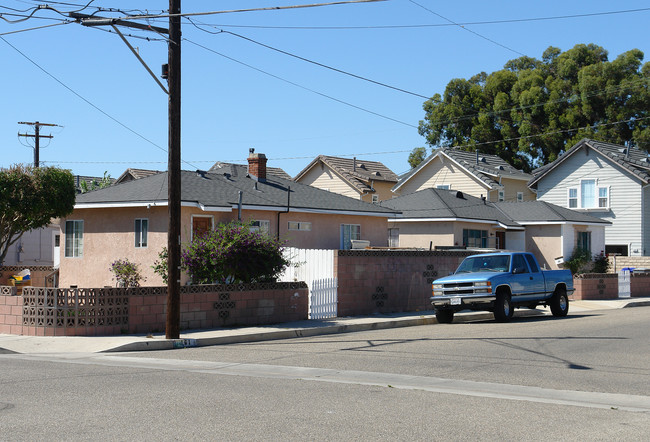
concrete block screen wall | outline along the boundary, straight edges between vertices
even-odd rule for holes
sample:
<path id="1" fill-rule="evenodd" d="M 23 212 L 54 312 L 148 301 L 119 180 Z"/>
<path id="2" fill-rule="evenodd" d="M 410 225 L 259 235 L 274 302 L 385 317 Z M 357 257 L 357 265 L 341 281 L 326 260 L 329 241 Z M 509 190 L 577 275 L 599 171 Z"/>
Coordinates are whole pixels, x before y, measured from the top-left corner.
<path id="1" fill-rule="evenodd" d="M 84 336 L 163 332 L 165 328 L 167 292 L 165 287 L 65 289 L 34 287 L 25 287 L 21 295 L 17 295 L 14 287 L 2 286 L 0 290 L 0 333 L 34 336 Z M 308 319 L 308 288 L 304 282 L 288 283 L 184 286 L 181 290 L 181 329 L 205 329 L 234 326 L 273 324 Z"/>
<path id="2" fill-rule="evenodd" d="M 464 258 L 477 252 L 459 251 L 407 251 L 375 250 L 340 250 L 335 256 L 335 275 L 338 279 L 338 317 L 382 313 L 409 312 L 432 310 L 430 299 L 432 292 L 431 283 L 439 277 L 446 276 L 455 270 Z"/>

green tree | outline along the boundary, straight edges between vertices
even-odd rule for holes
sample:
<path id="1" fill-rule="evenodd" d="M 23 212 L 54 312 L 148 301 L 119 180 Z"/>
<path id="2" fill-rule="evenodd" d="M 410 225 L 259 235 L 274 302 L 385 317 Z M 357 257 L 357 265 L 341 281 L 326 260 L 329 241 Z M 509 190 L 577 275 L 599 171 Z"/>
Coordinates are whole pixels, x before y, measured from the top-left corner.
<path id="1" fill-rule="evenodd" d="M 74 207 L 76 193 L 73 176 L 69 171 L 59 169 L 54 167 L 34 168 L 30 166 L 15 165 L 7 169 L 0 169 L 0 263 L 4 261 L 9 247 L 19 239 L 25 232 L 43 227 L 49 224 L 53 218 L 63 217 L 71 213 Z"/>
<path id="2" fill-rule="evenodd" d="M 411 168 L 415 168 L 421 163 L 423 162 L 426 157 L 426 147 L 417 147 L 410 153 L 408 158 L 408 162 Z"/>
<path id="3" fill-rule="evenodd" d="M 112 180 L 110 175 L 106 170 L 100 182 L 94 179 L 92 181 L 88 182 L 84 180 L 80 182 L 79 186 L 80 186 L 81 193 L 85 193 L 90 191 L 104 188 L 108 187 L 112 185 Z"/>
<path id="4" fill-rule="evenodd" d="M 453 79 L 447 85 L 443 95 L 436 94 L 422 105 L 426 115 L 419 125 L 419 132 L 430 146 L 457 146 L 473 151 L 477 148 L 486 153 L 500 156 L 514 166 L 527 170 L 551 162 L 582 138 L 586 137 L 621 144 L 627 143 L 650 151 L 650 62 L 643 63 L 644 54 L 636 48 L 622 54 L 610 63 L 606 49 L 593 44 L 580 44 L 564 52 L 551 46 L 543 53 L 541 60 L 523 57 L 508 61 L 503 69 L 489 74 L 482 72 L 468 79 Z"/>

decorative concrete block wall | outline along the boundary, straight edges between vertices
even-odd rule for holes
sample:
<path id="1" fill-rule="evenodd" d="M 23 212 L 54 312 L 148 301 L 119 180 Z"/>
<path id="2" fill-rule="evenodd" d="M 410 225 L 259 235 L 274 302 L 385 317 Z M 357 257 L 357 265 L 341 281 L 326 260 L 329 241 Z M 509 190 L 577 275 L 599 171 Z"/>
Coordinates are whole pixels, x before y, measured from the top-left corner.
<path id="1" fill-rule="evenodd" d="M 14 287 L 2 286 L 0 290 L 0 333 L 35 336 L 84 336 L 130 334 L 161 332 L 165 331 L 166 317 L 167 287 L 64 289 L 33 287 L 24 287 L 21 295 L 17 295 Z M 181 329 L 209 329 L 222 327 L 273 324 L 308 319 L 308 289 L 304 281 L 291 283 L 185 286 L 181 288 Z"/>
<path id="2" fill-rule="evenodd" d="M 334 259 L 335 275 L 338 279 L 338 317 L 384 313 L 432 310 L 430 299 L 432 292 L 431 283 L 439 277 L 445 276 L 454 271 L 465 257 L 476 252 L 456 251 L 401 251 L 379 250 L 339 250 Z"/>

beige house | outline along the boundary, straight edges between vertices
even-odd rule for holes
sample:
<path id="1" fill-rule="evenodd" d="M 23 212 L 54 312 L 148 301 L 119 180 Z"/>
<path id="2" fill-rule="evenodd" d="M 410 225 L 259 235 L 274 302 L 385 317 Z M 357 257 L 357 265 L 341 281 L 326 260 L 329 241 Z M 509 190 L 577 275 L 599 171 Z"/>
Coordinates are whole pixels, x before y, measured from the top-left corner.
<path id="1" fill-rule="evenodd" d="M 374 203 L 394 197 L 391 189 L 397 182 L 397 175 L 380 162 L 335 157 L 320 155 L 315 159 L 295 177 L 294 181 L 364 201 Z"/>
<path id="2" fill-rule="evenodd" d="M 528 201 L 533 201 L 537 198 L 527 185 L 532 176 L 513 167 L 498 156 L 483 154 L 477 151 L 475 153 L 452 148 L 441 148 L 427 158 L 417 167 L 400 177 L 399 181 L 392 189 L 396 195 L 405 195 L 429 188 L 454 190 L 480 198 L 485 197 L 488 202 L 509 201 L 515 202 Z"/>
<path id="3" fill-rule="evenodd" d="M 196 232 L 233 220 L 252 221 L 257 229 L 285 240 L 288 246 L 304 248 L 345 249 L 351 247 L 351 240 L 367 240 L 373 246 L 387 246 L 387 220 L 396 214 L 393 210 L 311 187 L 284 178 L 266 174 L 266 157 L 262 154 L 250 154 L 249 167 L 237 165 L 218 163 L 208 171 L 182 171 L 181 244 L 187 244 Z M 96 287 L 115 286 L 109 267 L 113 261 L 126 258 L 138 264 L 142 274 L 146 279 L 145 285 L 163 285 L 160 278 L 151 268 L 159 253 L 167 244 L 168 217 L 167 202 L 167 173 L 163 172 L 79 195 L 73 213 L 61 221 L 60 286 Z M 182 284 L 188 280 L 187 275 L 183 275 Z"/>
<path id="4" fill-rule="evenodd" d="M 490 203 L 485 200 L 457 191 L 430 188 L 380 203 L 402 213 L 396 217 L 389 219 L 389 242 L 392 247 L 428 249 L 466 248 L 480 250 L 506 249 L 513 251 L 527 251 L 535 254 L 542 265 L 548 268 L 558 269 L 558 258 L 568 260 L 582 232 L 589 232 L 593 242 L 594 250 L 604 250 L 605 226 L 611 223 L 588 215 L 540 201 Z"/>

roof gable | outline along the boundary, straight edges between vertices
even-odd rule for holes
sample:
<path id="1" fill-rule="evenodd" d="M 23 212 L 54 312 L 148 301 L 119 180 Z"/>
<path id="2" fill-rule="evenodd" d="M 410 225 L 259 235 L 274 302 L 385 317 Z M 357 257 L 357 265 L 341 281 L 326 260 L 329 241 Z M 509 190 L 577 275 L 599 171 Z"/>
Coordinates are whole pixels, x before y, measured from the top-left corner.
<path id="1" fill-rule="evenodd" d="M 531 175 L 515 168 L 501 158 L 495 155 L 483 154 L 478 151 L 474 152 L 470 152 L 454 148 L 440 148 L 429 156 L 428 158 L 415 168 L 403 175 L 393 190 L 396 191 L 403 185 L 410 180 L 416 175 L 422 173 L 437 157 L 442 161 L 451 161 L 464 171 L 470 177 L 481 183 L 487 188 L 492 189 L 499 187 L 500 182 L 500 178 L 509 178 L 527 181 L 531 179 Z"/>
<path id="2" fill-rule="evenodd" d="M 579 152 L 582 148 L 589 149 L 596 153 L 613 165 L 634 176 L 647 185 L 650 181 L 650 158 L 647 153 L 636 148 L 588 139 L 583 139 L 577 143 L 567 152 L 554 161 L 533 171 L 533 178 L 529 181 L 528 186 L 532 188 L 536 187 L 540 180 L 557 170 L 565 161 Z"/>
<path id="3" fill-rule="evenodd" d="M 373 191 L 373 182 L 383 182 L 396 183 L 398 179 L 397 175 L 380 162 L 346 158 L 320 155 L 294 177 L 294 181 L 298 182 L 311 170 L 319 164 L 329 168 L 353 188 L 361 193 L 366 192 Z"/>

